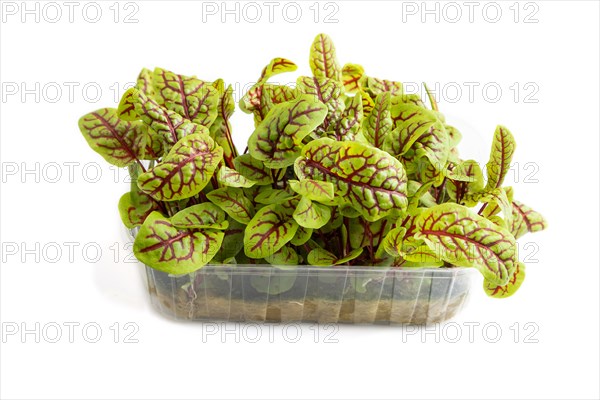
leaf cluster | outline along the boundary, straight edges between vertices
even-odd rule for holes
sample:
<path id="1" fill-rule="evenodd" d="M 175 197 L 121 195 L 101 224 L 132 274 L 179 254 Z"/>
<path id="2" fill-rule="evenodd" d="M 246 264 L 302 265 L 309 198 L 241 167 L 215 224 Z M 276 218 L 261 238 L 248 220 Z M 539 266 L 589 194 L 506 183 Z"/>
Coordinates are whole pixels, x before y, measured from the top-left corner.
<path id="1" fill-rule="evenodd" d="M 254 117 L 255 128 L 242 155 L 234 147 L 230 119 L 235 109 L 232 87 L 219 80 L 211 82 L 161 69 L 142 69 L 135 86 L 126 92 L 117 108 L 104 108 L 85 115 L 79 120 L 80 130 L 91 147 L 112 165 L 128 168 L 132 179 L 131 189 L 119 200 L 119 211 L 124 224 L 129 228 L 140 227 L 134 243 L 134 253 L 140 261 L 159 270 L 175 274 L 190 273 L 209 263 L 334 266 L 341 265 L 413 267 L 444 267 L 457 266 L 477 268 L 485 277 L 484 288 L 490 296 L 507 297 L 516 291 L 523 280 L 526 266 L 517 259 L 516 240 L 524 234 L 544 229 L 547 223 L 540 214 L 513 198 L 513 189 L 502 185 L 515 150 L 515 140 L 508 129 L 499 125 L 494 133 L 489 161 L 484 170 L 473 160 L 461 159 L 457 147 L 462 137 L 458 129 L 448 124 L 431 95 L 428 107 L 419 95 L 404 93 L 402 82 L 371 77 L 357 64 L 338 64 L 334 44 L 327 35 L 319 34 L 311 46 L 309 64 L 313 75 L 297 77 L 295 88 L 268 82 L 275 75 L 296 71 L 296 64 L 284 58 L 274 58 L 262 71 L 257 82 L 241 98 L 238 108 Z"/>

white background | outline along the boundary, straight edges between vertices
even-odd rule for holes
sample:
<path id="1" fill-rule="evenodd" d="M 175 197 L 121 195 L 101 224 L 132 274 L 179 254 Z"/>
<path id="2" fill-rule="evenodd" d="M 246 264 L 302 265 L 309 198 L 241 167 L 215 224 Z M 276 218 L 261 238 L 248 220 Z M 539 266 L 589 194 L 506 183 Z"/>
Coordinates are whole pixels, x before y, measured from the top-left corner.
<path id="1" fill-rule="evenodd" d="M 599 4 L 594 1 L 499 2 L 483 10 L 485 3 L 478 3 L 469 22 L 469 7 L 463 3 L 438 3 L 439 14 L 423 15 L 422 3 L 339 1 L 325 9 L 321 2 L 316 24 L 313 2 L 298 3 L 303 16 L 294 24 L 295 8 L 282 15 L 283 2 L 276 9 L 270 24 L 267 5 L 259 2 L 263 15 L 259 22 L 235 21 L 235 16 L 205 15 L 200 2 L 138 1 L 129 6 L 100 1 L 102 16 L 96 24 L 85 20 L 80 2 L 70 23 L 67 5 L 57 2 L 63 18 L 52 24 L 57 11 L 38 3 L 39 15 L 23 15 L 22 3 L 3 2 L 0 46 L 2 91 L 0 123 L 2 172 L 1 209 L 1 315 L 2 327 L 0 393 L 2 398 L 271 398 L 304 397 L 361 398 L 599 398 L 598 150 L 599 146 Z M 137 264 L 128 262 L 127 241 L 117 214 L 117 199 L 128 187 L 124 170 L 117 174 L 88 148 L 77 127 L 78 117 L 97 108 L 115 105 L 115 90 L 134 80 L 141 67 L 161 67 L 210 80 L 220 77 L 239 87 L 256 80 L 263 66 L 274 56 L 288 57 L 299 65 L 299 72 L 283 81 L 310 72 L 307 61 L 310 42 L 319 31 L 329 33 L 337 45 L 339 61 L 361 63 L 369 75 L 408 82 L 427 82 L 443 91 L 438 103 L 450 122 L 464 132 L 463 155 L 485 163 L 496 123 L 509 127 L 519 143 L 514 160 L 519 176 L 508 177 L 518 198 L 543 213 L 550 223 L 548 231 L 520 239 L 522 256 L 529 256 L 527 279 L 519 293 L 507 300 L 488 299 L 480 288 L 481 278 L 476 275 L 471 303 L 446 331 L 403 330 L 399 328 L 341 326 L 333 337 L 338 343 L 326 343 L 324 327 L 302 326 L 300 341 L 290 344 L 296 329 L 261 326 L 261 341 L 250 343 L 257 329 L 230 324 L 231 333 L 222 338 L 224 325 L 172 323 L 151 310 Z M 234 117 L 235 140 L 241 151 L 252 129 L 251 117 L 237 111 Z M 103 335 L 97 343 L 88 343 L 81 327 L 87 323 L 99 324 Z M 38 322 L 44 336 L 8 334 L 9 329 L 34 328 Z M 136 343 L 125 343 L 126 322 L 137 324 Z M 56 344 L 48 341 L 55 336 L 54 324 L 62 325 L 62 336 Z M 66 323 L 79 323 L 70 344 Z M 134 11 L 138 23 L 124 23 L 125 16 Z M 338 22 L 323 23 L 325 15 L 333 11 Z M 93 183 L 97 165 L 103 166 L 98 181 Z M 66 243 L 76 243 L 72 260 Z M 95 99 L 94 87 L 101 87 L 102 97 Z M 470 100 L 467 85 L 477 85 Z M 463 335 L 457 343 L 450 343 L 458 331 Z M 454 24 L 456 6 L 463 16 Z M 255 18 L 254 10 L 247 8 L 246 18 Z M 463 88 L 459 100 L 451 88 Z M 492 24 L 497 7 L 503 14 Z M 74 163 L 72 180 L 66 163 Z M 476 325 L 470 340 L 468 323 Z M 88 9 L 87 19 L 94 19 L 94 9 Z M 71 99 L 67 85 L 76 85 Z M 22 89 L 34 89 L 24 99 Z M 497 100 L 494 86 L 503 89 Z M 102 250 L 97 261 L 94 247 Z"/>

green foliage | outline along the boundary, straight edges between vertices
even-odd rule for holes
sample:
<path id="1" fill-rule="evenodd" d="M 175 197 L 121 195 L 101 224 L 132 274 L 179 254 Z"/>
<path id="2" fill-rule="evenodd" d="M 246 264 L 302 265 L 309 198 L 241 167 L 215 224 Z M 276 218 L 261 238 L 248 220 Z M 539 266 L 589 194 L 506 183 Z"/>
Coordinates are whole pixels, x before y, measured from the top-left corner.
<path id="1" fill-rule="evenodd" d="M 516 146 L 512 134 L 503 125 L 495 128 L 489 160 L 484 170 L 473 160 L 461 160 L 457 148 L 462 136 L 458 129 L 448 124 L 431 94 L 426 102 L 417 94 L 405 94 L 402 82 L 368 76 L 361 64 L 347 63 L 340 67 L 331 37 L 320 33 L 310 47 L 309 64 L 312 76 L 298 76 L 295 88 L 268 82 L 275 75 L 294 72 L 298 66 L 285 58 L 276 57 L 264 67 L 256 82 L 238 101 L 242 112 L 253 115 L 255 128 L 242 155 L 234 146 L 230 120 L 235 108 L 233 88 L 220 79 L 211 82 L 157 68 L 141 70 L 134 87 L 126 91 L 117 108 L 104 108 L 85 115 L 79 120 L 80 131 L 91 148 L 116 167 L 128 167 L 132 180 L 131 189 L 120 198 L 118 210 L 127 228 L 140 227 L 133 247 L 138 259 L 151 267 L 173 274 L 191 273 L 208 263 L 268 263 L 279 268 L 291 268 L 289 276 L 277 282 L 269 282 L 268 277 L 252 277 L 251 285 L 258 291 L 269 291 L 273 295 L 290 289 L 296 278 L 294 265 L 305 264 L 322 267 L 341 265 L 417 267 L 474 267 L 483 274 L 485 292 L 492 297 L 509 297 L 519 288 L 525 276 L 525 265 L 517 260 L 516 240 L 526 233 L 543 230 L 548 226 L 542 215 L 513 198 L 513 188 L 503 186 Z"/>
<path id="2" fill-rule="evenodd" d="M 272 168 L 284 168 L 293 164 L 300 152 L 304 138 L 322 123 L 327 113 L 327 108 L 310 96 L 304 96 L 297 99 L 279 104 L 273 107 L 251 136 L 248 142 L 249 154 L 256 159 L 264 162 L 265 166 Z"/>
<path id="3" fill-rule="evenodd" d="M 223 150 L 205 133 L 194 133 L 179 140 L 167 155 L 163 158 L 161 163 L 138 177 L 138 187 L 157 200 L 170 201 L 189 198 L 199 193 L 209 182 L 222 159 Z"/>
<path id="4" fill-rule="evenodd" d="M 464 206 L 450 203 L 444 203 L 427 209 L 421 212 L 417 218 L 415 224 L 416 228 L 415 239 L 422 239 L 431 249 L 435 249 L 441 259 L 454 265 L 478 268 L 487 280 L 498 285 L 505 285 L 513 275 L 516 265 L 516 246 L 514 237 L 509 232 Z"/>
<path id="5" fill-rule="evenodd" d="M 166 217 L 157 212 L 153 212 L 146 219 L 136 237 L 133 248 L 134 253 L 140 261 L 162 271 L 174 274 L 182 274 L 189 273 L 207 264 L 214 256 L 220 248 L 224 235 L 223 231 L 211 229 L 192 229 L 178 228 Z"/>

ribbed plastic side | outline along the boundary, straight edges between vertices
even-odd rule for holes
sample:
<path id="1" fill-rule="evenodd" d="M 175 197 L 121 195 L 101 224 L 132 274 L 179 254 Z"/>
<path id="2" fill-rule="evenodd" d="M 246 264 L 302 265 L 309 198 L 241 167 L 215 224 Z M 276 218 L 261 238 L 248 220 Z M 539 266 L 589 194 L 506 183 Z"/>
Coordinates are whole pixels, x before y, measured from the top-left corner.
<path id="1" fill-rule="evenodd" d="M 368 324 L 430 324 L 444 321 L 453 317 L 462 309 L 468 297 L 471 283 L 471 271 L 463 268 L 433 268 L 415 269 L 360 267 L 343 267 L 321 268 L 302 266 L 281 268 L 261 265 L 209 265 L 190 275 L 174 276 L 145 267 L 149 291 L 153 306 L 166 316 L 180 320 L 208 320 L 274 322 L 301 322 Z"/>

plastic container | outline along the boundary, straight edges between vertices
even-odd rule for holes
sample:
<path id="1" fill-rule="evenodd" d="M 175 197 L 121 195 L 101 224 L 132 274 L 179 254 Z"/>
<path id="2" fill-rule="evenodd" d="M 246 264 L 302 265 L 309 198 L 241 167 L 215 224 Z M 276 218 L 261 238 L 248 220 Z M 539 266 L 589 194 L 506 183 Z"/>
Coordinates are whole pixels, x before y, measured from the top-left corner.
<path id="1" fill-rule="evenodd" d="M 367 267 L 323 267 L 295 266 L 277 267 L 269 265 L 208 265 L 190 275 L 175 276 L 145 267 L 149 291 L 153 305 L 164 315 L 179 320 L 206 320 L 276 322 L 300 322 L 374 324 L 429 324 L 441 322 L 453 317 L 461 310 L 468 298 L 471 282 L 472 270 L 461 268 L 432 268 L 414 269 Z"/>

